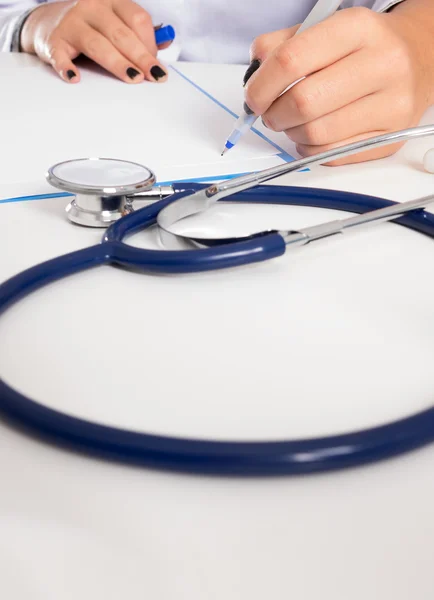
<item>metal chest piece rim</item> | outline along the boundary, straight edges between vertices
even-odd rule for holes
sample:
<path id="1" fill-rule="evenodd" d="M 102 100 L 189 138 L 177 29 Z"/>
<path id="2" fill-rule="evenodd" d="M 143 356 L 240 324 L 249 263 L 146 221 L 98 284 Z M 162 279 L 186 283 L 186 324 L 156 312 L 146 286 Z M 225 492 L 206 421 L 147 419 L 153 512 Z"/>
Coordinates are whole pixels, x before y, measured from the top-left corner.
<path id="1" fill-rule="evenodd" d="M 142 192 L 149 191 L 155 183 L 156 177 L 150 169 L 138 163 L 122 160 L 106 158 L 81 158 L 57 163 L 50 168 L 46 175 L 47 181 L 54 187 L 74 194 L 73 198 L 66 208 L 66 212 L 70 221 L 82 226 L 105 228 L 127 214 L 132 211 L 132 201 L 135 194 Z"/>

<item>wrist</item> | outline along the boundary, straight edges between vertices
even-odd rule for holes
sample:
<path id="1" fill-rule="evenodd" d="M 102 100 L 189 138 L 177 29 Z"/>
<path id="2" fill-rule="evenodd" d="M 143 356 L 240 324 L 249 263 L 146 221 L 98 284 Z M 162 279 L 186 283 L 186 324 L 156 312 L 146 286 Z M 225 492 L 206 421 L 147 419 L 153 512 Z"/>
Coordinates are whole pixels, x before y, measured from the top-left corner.
<path id="1" fill-rule="evenodd" d="M 30 54 L 35 54 L 35 49 L 34 45 L 35 33 L 39 23 L 41 15 L 44 13 L 48 5 L 41 5 L 29 11 L 27 17 L 21 26 L 19 34 L 19 51 Z"/>

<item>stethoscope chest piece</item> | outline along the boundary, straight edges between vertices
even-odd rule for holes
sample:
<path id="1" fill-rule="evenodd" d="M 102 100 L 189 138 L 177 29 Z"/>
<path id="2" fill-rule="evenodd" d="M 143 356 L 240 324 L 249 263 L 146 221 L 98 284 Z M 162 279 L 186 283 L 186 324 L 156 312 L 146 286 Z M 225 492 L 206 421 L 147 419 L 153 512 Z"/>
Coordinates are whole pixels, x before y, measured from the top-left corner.
<path id="1" fill-rule="evenodd" d="M 48 182 L 55 187 L 68 192 L 72 192 L 75 196 L 66 208 L 68 218 L 76 224 L 93 227 L 106 227 L 131 211 L 131 205 L 133 196 L 138 193 L 150 190 L 155 182 L 155 174 L 145 166 L 133 162 L 106 158 L 82 158 L 58 163 L 49 169 L 46 176 Z"/>

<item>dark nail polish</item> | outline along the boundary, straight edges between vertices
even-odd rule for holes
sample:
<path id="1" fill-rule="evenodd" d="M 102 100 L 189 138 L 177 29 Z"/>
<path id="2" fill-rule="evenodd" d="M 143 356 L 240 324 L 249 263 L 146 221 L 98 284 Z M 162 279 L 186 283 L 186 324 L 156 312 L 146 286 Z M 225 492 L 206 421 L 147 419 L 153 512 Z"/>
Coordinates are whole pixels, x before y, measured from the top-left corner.
<path id="1" fill-rule="evenodd" d="M 155 80 L 157 80 L 161 78 L 166 76 L 166 74 L 165 72 L 160 66 L 156 65 L 150 69 L 150 72 L 152 76 Z"/>
<path id="2" fill-rule="evenodd" d="M 243 108 L 247 115 L 252 115 L 253 113 L 253 112 L 250 108 L 245 102 Z"/>
<path id="3" fill-rule="evenodd" d="M 161 23 L 159 24 L 155 26 L 154 25 L 154 30 L 156 31 L 162 28 L 163 27 L 163 23 Z"/>
<path id="4" fill-rule="evenodd" d="M 76 73 L 72 70 L 68 70 L 66 74 L 68 79 L 69 80 L 70 80 L 75 77 L 76 77 Z"/>
<path id="5" fill-rule="evenodd" d="M 138 72 L 135 68 L 129 67 L 126 72 L 129 78 L 133 79 L 139 75 L 139 70 Z"/>
<path id="6" fill-rule="evenodd" d="M 244 87 L 250 78 L 259 67 L 260 66 L 260 62 L 258 59 L 254 59 L 249 66 L 245 73 L 243 80 L 243 85 Z"/>

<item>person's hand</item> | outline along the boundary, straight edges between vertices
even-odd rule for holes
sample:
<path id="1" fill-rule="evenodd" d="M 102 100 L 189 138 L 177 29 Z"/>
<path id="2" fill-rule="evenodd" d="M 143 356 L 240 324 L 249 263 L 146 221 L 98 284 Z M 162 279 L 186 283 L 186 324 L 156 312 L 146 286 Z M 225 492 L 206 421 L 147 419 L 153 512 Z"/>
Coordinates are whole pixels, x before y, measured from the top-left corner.
<path id="1" fill-rule="evenodd" d="M 433 48 L 432 39 L 423 41 L 420 27 L 406 16 L 402 19 L 399 13 L 379 14 L 364 8 L 350 8 L 338 12 L 334 16 L 294 37 L 297 27 L 260 36 L 254 42 L 251 49 L 252 63 L 246 74 L 245 100 L 247 105 L 255 115 L 261 116 L 265 125 L 274 131 L 283 132 L 295 143 L 300 156 L 308 156 L 369 137 L 417 125 L 433 97 L 433 72 L 426 68 L 428 47 Z M 384 157 L 394 153 L 401 146 L 396 144 L 354 155 L 328 164 L 333 166 Z M 284 90 L 302 77 L 306 77 L 283 94 Z"/>
<path id="2" fill-rule="evenodd" d="M 72 61 L 81 54 L 87 57 L 123 81 L 129 83 L 137 83 L 145 80 L 164 82 L 168 74 L 156 58 L 157 52 L 153 25 L 149 14 L 132 0 L 68 0 L 45 4 L 34 10 L 25 23 L 21 35 L 22 51 L 38 55 L 43 61 L 52 65 L 55 70 L 66 82 L 77 83 L 81 77 L 79 71 Z M 170 43 L 160 46 L 160 49 L 167 47 Z"/>

